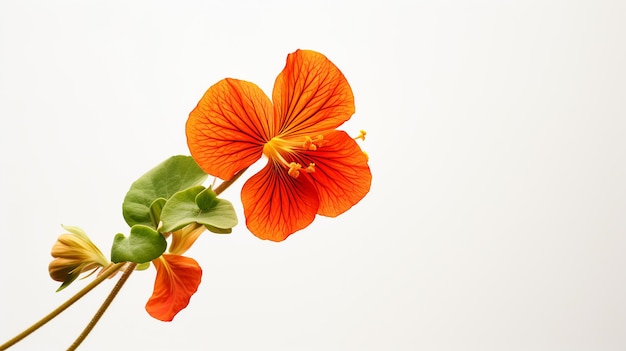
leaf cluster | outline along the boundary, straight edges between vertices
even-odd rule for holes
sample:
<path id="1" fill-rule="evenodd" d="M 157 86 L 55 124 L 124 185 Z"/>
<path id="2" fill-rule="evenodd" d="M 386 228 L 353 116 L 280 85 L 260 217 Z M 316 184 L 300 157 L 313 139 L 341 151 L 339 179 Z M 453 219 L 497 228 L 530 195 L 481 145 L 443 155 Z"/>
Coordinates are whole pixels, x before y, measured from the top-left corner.
<path id="1" fill-rule="evenodd" d="M 232 204 L 227 200 L 218 198 L 213 190 L 200 185 L 209 177 L 190 156 L 178 156 L 171 157 L 147 172 L 133 183 L 125 196 L 122 207 L 124 219 L 131 228 L 128 237 L 121 233 L 115 235 L 111 252 L 111 261 L 116 262 L 134 262 L 140 264 L 152 261 L 162 255 L 167 249 L 166 234 L 180 229 L 192 223 L 198 223 L 204 225 L 206 229 L 214 233 L 224 234 L 231 233 L 232 229 L 237 223 L 237 218 Z"/>

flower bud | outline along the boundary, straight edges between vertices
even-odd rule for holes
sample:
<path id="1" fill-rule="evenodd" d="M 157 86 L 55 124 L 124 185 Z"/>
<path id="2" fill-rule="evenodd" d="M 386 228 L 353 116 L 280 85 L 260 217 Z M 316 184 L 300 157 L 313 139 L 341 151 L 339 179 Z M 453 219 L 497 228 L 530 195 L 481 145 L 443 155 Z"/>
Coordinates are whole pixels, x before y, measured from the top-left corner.
<path id="1" fill-rule="evenodd" d="M 95 246 L 83 230 L 77 227 L 67 226 L 62 227 L 69 232 L 59 236 L 52 248 L 51 254 L 54 259 L 49 265 L 49 273 L 52 279 L 63 283 L 57 291 L 61 290 L 73 282 L 81 273 L 90 271 L 94 272 L 99 268 L 107 266 L 109 262 L 99 249 Z"/>

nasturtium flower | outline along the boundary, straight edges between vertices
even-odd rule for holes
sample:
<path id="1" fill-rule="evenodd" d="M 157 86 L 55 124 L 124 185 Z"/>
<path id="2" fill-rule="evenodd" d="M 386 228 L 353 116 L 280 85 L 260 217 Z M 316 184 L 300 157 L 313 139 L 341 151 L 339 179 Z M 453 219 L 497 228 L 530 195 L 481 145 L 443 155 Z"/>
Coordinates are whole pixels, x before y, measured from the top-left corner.
<path id="1" fill-rule="evenodd" d="M 153 293 L 146 305 L 146 311 L 153 317 L 162 321 L 172 321 L 176 314 L 186 307 L 189 303 L 192 295 L 196 292 L 201 282 L 202 270 L 198 263 L 193 259 L 182 255 L 187 251 L 199 236 L 206 229 L 203 225 L 192 223 L 172 233 L 172 241 L 167 253 L 152 261 L 157 271 Z"/>
<path id="2" fill-rule="evenodd" d="M 262 240 L 282 241 L 293 233 L 308 226 L 317 214 L 333 218 L 346 211 L 362 199 L 370 190 L 371 176 L 367 156 L 356 143 L 355 138 L 335 129 L 349 119 L 355 110 L 353 93 L 346 79 L 339 69 L 323 55 L 313 51 L 300 50 L 288 55 L 285 67 L 276 79 L 271 101 L 258 86 L 250 82 L 230 78 L 224 79 L 209 88 L 190 115 L 186 125 L 187 142 L 192 156 L 201 168 L 209 174 L 227 180 L 265 155 L 269 160 L 266 166 L 244 184 L 241 194 L 247 228 Z"/>
<path id="3" fill-rule="evenodd" d="M 106 266 L 110 263 L 98 248 L 89 238 L 83 230 L 77 227 L 71 226 L 64 226 L 62 227 L 70 233 L 61 234 L 53 246 L 51 252 L 53 259 L 49 265 L 49 274 L 52 279 L 63 283 L 57 291 L 62 290 L 79 277 L 81 273 L 89 272 L 93 273 L 98 269 Z"/>

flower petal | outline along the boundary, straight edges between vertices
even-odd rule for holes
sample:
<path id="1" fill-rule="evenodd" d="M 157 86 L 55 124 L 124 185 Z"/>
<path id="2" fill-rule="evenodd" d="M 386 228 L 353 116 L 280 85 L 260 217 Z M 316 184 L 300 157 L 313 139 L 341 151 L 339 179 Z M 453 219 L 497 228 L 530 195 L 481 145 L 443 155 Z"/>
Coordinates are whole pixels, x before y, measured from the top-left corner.
<path id="1" fill-rule="evenodd" d="M 315 171 L 307 174 L 313 178 L 313 183 L 316 187 L 320 203 L 317 214 L 325 216 L 334 217 L 346 211 L 361 200 L 369 191 L 372 177 L 367 161 L 367 157 L 360 148 L 355 140 L 342 131 L 332 131 L 325 134 L 322 146 L 315 151 L 305 151 L 300 154 L 300 162 L 304 164 L 315 163 Z"/>
<path id="2" fill-rule="evenodd" d="M 350 118 L 355 110 L 353 93 L 346 79 L 338 68 L 323 55 L 314 51 L 299 50 L 287 56 L 286 66 L 276 79 L 272 96 L 276 116 L 280 119 L 282 128 L 278 133 L 282 135 L 286 134 L 297 135 L 319 133 L 326 130 L 334 129 Z"/>
<path id="3" fill-rule="evenodd" d="M 175 315 L 189 304 L 190 298 L 197 290 L 201 280 L 202 270 L 196 261 L 188 257 L 168 254 L 165 254 L 160 257 L 152 261 L 157 271 L 153 293 L 146 305 L 146 311 L 153 317 L 162 321 L 172 321 Z"/>
<path id="4" fill-rule="evenodd" d="M 241 195 L 246 219 L 246 225 L 253 234 L 262 239 L 276 241 L 282 241 L 295 232 L 308 226 L 313 220 L 318 209 L 319 201 L 315 188 L 307 178 L 303 176 L 296 178 L 289 176 L 286 169 L 270 161 L 266 167 L 252 177 L 244 184 Z"/>
<path id="5" fill-rule="evenodd" d="M 226 180 L 231 178 L 238 171 L 252 164 L 261 157 L 263 144 L 273 136 L 274 128 L 274 114 L 271 102 L 259 87 L 252 83 L 233 79 L 224 79 L 209 88 L 190 115 L 186 125 L 187 143 L 193 158 L 205 172 Z"/>

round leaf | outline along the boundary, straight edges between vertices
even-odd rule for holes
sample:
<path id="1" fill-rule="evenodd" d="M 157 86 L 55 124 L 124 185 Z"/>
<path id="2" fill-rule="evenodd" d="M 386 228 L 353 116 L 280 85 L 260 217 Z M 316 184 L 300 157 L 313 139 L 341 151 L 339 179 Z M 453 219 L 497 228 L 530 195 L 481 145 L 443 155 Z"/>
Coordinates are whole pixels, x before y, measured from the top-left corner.
<path id="1" fill-rule="evenodd" d="M 175 193 L 193 186 L 202 184 L 208 176 L 196 163 L 191 156 L 172 156 L 143 175 L 132 184 L 124 199 L 122 207 L 124 219 L 131 227 L 137 224 L 149 226 L 156 228 L 159 223 L 153 223 L 153 213 L 151 213 L 151 206 L 156 199 L 161 198 L 168 199 Z"/>
<path id="2" fill-rule="evenodd" d="M 161 231 L 166 232 L 172 232 L 192 223 L 199 223 L 204 225 L 208 228 L 214 228 L 213 232 L 226 233 L 238 223 L 237 218 L 234 208 L 230 202 L 216 197 L 214 192 L 210 189 L 206 189 L 202 186 L 196 186 L 179 192 L 173 195 L 166 203 L 161 213 L 161 218 L 162 224 Z M 198 204 L 202 205 L 203 210 Z"/>
<path id="3" fill-rule="evenodd" d="M 131 228 L 129 238 L 120 233 L 115 235 L 111 253 L 111 259 L 113 263 L 124 262 L 134 262 L 139 264 L 151 261 L 161 256 L 166 249 L 167 245 L 166 239 L 157 231 L 150 227 L 142 225 L 136 225 Z"/>

